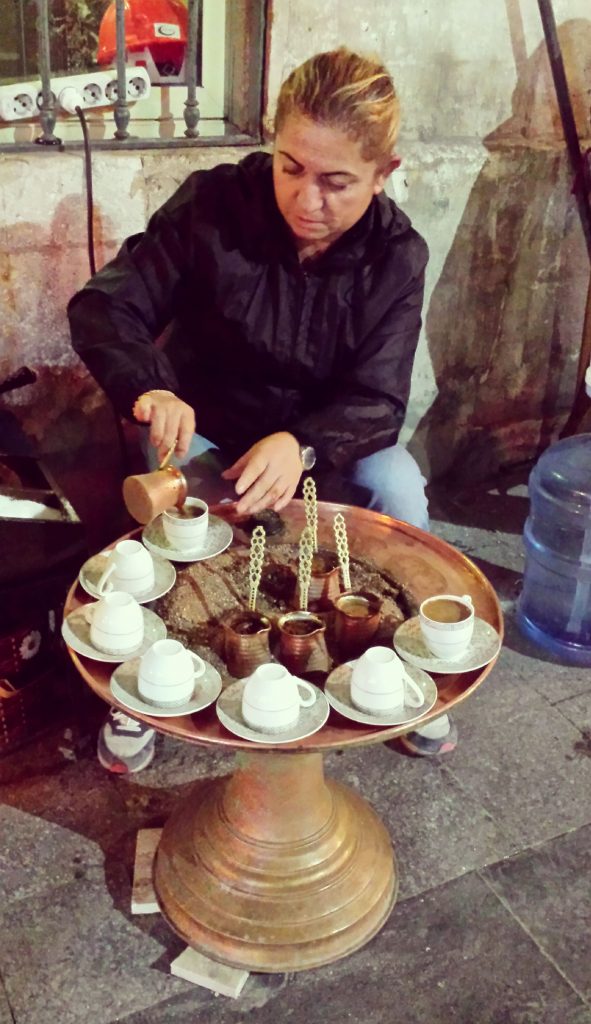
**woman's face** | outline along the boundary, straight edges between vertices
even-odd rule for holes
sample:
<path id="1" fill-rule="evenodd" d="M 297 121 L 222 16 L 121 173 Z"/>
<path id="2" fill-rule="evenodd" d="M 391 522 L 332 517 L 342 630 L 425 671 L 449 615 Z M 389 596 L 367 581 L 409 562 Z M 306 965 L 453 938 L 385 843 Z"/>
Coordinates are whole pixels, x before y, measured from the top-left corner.
<path id="1" fill-rule="evenodd" d="M 365 160 L 361 153 L 361 142 L 353 140 L 340 129 L 320 124 L 300 115 L 290 115 L 276 136 L 273 159 L 273 175 L 275 195 L 279 209 L 292 232 L 299 248 L 307 247 L 317 243 L 319 249 L 324 249 L 334 242 L 363 216 L 373 196 L 382 192 L 386 178 L 397 161 L 386 164 Z"/>

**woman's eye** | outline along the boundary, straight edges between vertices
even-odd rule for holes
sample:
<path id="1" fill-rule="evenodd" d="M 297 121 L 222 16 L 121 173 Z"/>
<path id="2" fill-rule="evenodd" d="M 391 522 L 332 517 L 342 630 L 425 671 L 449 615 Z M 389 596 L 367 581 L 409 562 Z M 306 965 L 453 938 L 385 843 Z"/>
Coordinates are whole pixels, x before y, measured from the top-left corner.
<path id="1" fill-rule="evenodd" d="M 291 167 L 282 167 L 283 173 L 293 176 L 297 175 L 299 172 L 300 174 L 299 169 Z"/>

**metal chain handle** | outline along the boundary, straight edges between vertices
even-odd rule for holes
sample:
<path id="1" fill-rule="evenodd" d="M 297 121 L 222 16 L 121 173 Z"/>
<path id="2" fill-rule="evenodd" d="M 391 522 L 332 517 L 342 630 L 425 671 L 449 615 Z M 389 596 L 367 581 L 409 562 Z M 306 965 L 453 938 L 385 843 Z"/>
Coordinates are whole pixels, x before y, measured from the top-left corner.
<path id="1" fill-rule="evenodd" d="M 259 525 L 253 531 L 251 538 L 248 575 L 249 577 L 249 611 L 255 611 L 258 592 L 261 578 L 264 559 L 266 539 L 266 534 L 263 526 Z"/>
<path id="2" fill-rule="evenodd" d="M 318 549 L 318 514 L 317 495 L 315 482 L 312 477 L 307 477 L 303 483 L 303 497 L 307 527 L 311 530 L 313 546 L 315 553 Z"/>
<path id="3" fill-rule="evenodd" d="M 307 526 L 303 529 L 300 539 L 299 548 L 298 584 L 300 609 L 306 611 L 308 604 L 308 595 L 312 571 L 312 565 L 314 554 L 313 534 L 311 528 Z"/>
<path id="4" fill-rule="evenodd" d="M 333 526 L 335 538 L 338 559 L 343 579 L 344 589 L 350 590 L 351 586 L 349 556 L 349 551 L 346 524 L 342 514 L 338 513 L 335 517 Z"/>

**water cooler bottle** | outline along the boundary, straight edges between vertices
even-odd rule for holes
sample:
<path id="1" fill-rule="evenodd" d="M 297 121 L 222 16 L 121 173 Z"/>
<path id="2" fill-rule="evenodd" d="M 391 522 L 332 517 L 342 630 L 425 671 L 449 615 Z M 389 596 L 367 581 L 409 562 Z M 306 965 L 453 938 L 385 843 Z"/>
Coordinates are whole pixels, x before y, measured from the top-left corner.
<path id="1" fill-rule="evenodd" d="M 526 559 L 523 588 L 518 611 L 518 621 L 523 632 L 542 646 L 569 662 L 581 665 L 591 665 L 591 434 L 582 434 L 557 442 L 541 456 L 529 477 L 530 512 L 524 528 Z"/>

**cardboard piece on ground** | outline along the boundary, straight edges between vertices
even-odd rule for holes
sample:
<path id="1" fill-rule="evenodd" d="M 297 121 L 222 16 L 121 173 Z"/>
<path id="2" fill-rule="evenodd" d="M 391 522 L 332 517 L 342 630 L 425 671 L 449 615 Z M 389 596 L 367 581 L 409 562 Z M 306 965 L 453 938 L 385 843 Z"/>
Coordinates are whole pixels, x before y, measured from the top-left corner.
<path id="1" fill-rule="evenodd" d="M 161 828 L 140 829 L 137 835 L 131 904 L 131 914 L 147 914 L 160 912 L 153 886 L 152 873 L 154 858 L 162 830 Z"/>
<path id="2" fill-rule="evenodd" d="M 178 958 L 171 963 L 170 970 L 171 974 L 220 994 L 236 999 L 240 994 L 249 976 L 249 972 L 245 970 L 228 966 L 209 959 L 189 946 Z"/>

